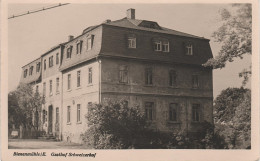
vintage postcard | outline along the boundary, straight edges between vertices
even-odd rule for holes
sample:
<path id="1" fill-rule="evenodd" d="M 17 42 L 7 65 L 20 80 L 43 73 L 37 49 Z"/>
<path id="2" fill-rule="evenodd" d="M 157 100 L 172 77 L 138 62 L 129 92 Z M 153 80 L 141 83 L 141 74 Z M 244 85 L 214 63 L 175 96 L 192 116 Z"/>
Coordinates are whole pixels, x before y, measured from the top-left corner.
<path id="1" fill-rule="evenodd" d="M 140 160 L 144 161 L 191 160 L 191 161 L 208 160 L 216 161 L 220 160 L 253 161 L 259 159 L 259 2 L 255 0 L 239 1 L 187 1 L 183 2 L 159 1 L 106 1 L 102 2 L 86 1 L 26 1 L 6 0 L 1 2 L 1 152 L 3 161 L 34 160 Z"/>

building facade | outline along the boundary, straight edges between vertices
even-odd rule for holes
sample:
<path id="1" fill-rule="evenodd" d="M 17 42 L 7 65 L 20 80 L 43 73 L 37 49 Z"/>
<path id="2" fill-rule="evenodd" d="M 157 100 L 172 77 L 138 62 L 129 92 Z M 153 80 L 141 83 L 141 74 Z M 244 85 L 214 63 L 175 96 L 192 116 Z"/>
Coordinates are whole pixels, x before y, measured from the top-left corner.
<path id="1" fill-rule="evenodd" d="M 185 130 L 188 132 L 197 132 L 199 124 L 205 121 L 213 123 L 213 93 L 212 70 L 213 69 L 201 66 L 210 58 L 212 58 L 212 54 L 208 39 L 188 34 L 162 27 L 157 22 L 144 20 L 135 19 L 135 9 L 129 9 L 125 18 L 115 21 L 107 20 L 99 25 L 86 28 L 80 36 L 74 37 L 70 36 L 68 41 L 55 47 L 41 56 L 37 61 L 41 61 L 41 68 L 40 75 L 35 85 L 40 87 L 45 97 L 45 102 L 43 105 L 45 123 L 45 131 L 49 133 L 53 134 L 62 140 L 76 142 L 81 142 L 80 135 L 84 133 L 88 128 L 85 116 L 87 112 L 88 105 L 94 103 L 101 103 L 108 99 L 123 99 L 127 101 L 129 106 L 139 105 L 142 108 L 148 120 L 152 121 L 152 127 L 161 131 L 173 131 L 174 129 Z M 28 77 L 22 77 L 21 81 L 27 83 L 34 82 Z M 35 64 L 35 61 L 23 67 L 23 74 L 31 65 Z"/>

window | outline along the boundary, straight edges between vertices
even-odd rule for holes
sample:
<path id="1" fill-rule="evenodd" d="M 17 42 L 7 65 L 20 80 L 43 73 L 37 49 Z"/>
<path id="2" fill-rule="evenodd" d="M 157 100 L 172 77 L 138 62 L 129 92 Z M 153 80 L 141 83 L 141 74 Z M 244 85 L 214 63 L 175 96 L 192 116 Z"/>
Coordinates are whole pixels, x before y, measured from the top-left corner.
<path id="1" fill-rule="evenodd" d="M 59 108 L 57 106 L 56 111 L 56 124 L 60 123 L 59 122 Z"/>
<path id="2" fill-rule="evenodd" d="M 169 120 L 171 121 L 173 121 L 177 122 L 178 118 L 178 105 L 175 103 L 171 103 L 169 107 Z"/>
<path id="3" fill-rule="evenodd" d="M 194 88 L 198 88 L 199 86 L 199 80 L 198 75 L 192 75 L 192 87 Z"/>
<path id="4" fill-rule="evenodd" d="M 87 108 L 88 110 L 88 114 L 90 112 L 93 107 L 92 104 L 92 102 L 88 102 Z"/>
<path id="5" fill-rule="evenodd" d="M 31 66 L 29 71 L 29 75 L 32 75 L 33 71 L 33 66 Z"/>
<path id="6" fill-rule="evenodd" d="M 46 83 L 44 81 L 43 86 L 43 96 L 47 95 L 46 94 Z"/>
<path id="7" fill-rule="evenodd" d="M 150 121 L 155 119 L 154 107 L 154 103 L 152 102 L 145 102 L 145 116 L 147 120 L 151 120 Z"/>
<path id="8" fill-rule="evenodd" d="M 67 123 L 70 123 L 71 121 L 71 107 L 69 106 L 67 106 Z"/>
<path id="9" fill-rule="evenodd" d="M 77 122 L 81 122 L 81 105 L 79 104 L 77 104 Z"/>
<path id="10" fill-rule="evenodd" d="M 80 87 L 81 86 L 81 82 L 80 77 L 81 71 L 77 71 L 77 87 Z"/>
<path id="11" fill-rule="evenodd" d="M 67 89 L 70 90 L 71 88 L 71 74 L 68 74 L 68 76 Z"/>
<path id="12" fill-rule="evenodd" d="M 67 48 L 67 58 L 71 58 L 72 50 L 73 46 L 71 46 Z"/>
<path id="13" fill-rule="evenodd" d="M 50 90 L 50 95 L 52 95 L 52 80 L 50 80 L 49 84 L 50 82 L 50 89 L 49 92 Z"/>
<path id="14" fill-rule="evenodd" d="M 39 72 L 40 70 L 40 62 L 38 62 L 36 66 L 36 72 Z"/>
<path id="15" fill-rule="evenodd" d="M 201 119 L 201 113 L 200 104 L 193 104 L 192 107 L 192 121 L 197 122 L 199 122 Z"/>
<path id="16" fill-rule="evenodd" d="M 44 124 L 46 120 L 46 112 L 47 111 L 43 110 L 43 116 L 42 114 L 43 118 L 42 117 L 43 124 Z"/>
<path id="17" fill-rule="evenodd" d="M 87 39 L 87 47 L 86 45 L 87 50 L 91 50 L 93 45 L 94 37 L 94 35 L 92 35 L 88 38 Z"/>
<path id="18" fill-rule="evenodd" d="M 128 108 L 128 101 L 126 100 L 123 101 L 123 106 L 127 108 Z"/>
<path id="19" fill-rule="evenodd" d="M 127 83 L 128 81 L 128 70 L 127 66 L 123 65 L 119 67 L 119 82 L 122 83 Z"/>
<path id="20" fill-rule="evenodd" d="M 169 52 L 169 42 L 167 41 L 163 41 L 162 44 L 162 51 L 165 52 Z"/>
<path id="21" fill-rule="evenodd" d="M 28 69 L 25 69 L 24 72 L 24 78 L 28 77 L 27 76 Z"/>
<path id="22" fill-rule="evenodd" d="M 169 85 L 171 86 L 175 86 L 177 83 L 177 76 L 176 71 L 172 70 L 170 70 L 169 73 Z"/>
<path id="23" fill-rule="evenodd" d="M 81 41 L 77 43 L 77 54 L 80 54 L 82 50 L 82 41 Z"/>
<path id="24" fill-rule="evenodd" d="M 46 58 L 44 61 L 44 70 L 46 70 Z"/>
<path id="25" fill-rule="evenodd" d="M 193 55 L 193 48 L 192 44 L 186 44 L 185 48 L 186 50 L 186 55 Z"/>
<path id="26" fill-rule="evenodd" d="M 59 64 L 59 53 L 56 53 L 56 64 Z"/>
<path id="27" fill-rule="evenodd" d="M 162 42 L 160 41 L 155 41 L 154 44 L 154 50 L 157 51 L 162 51 Z"/>
<path id="28" fill-rule="evenodd" d="M 89 68 L 88 69 L 88 84 L 92 84 L 92 67 L 91 67 Z"/>
<path id="29" fill-rule="evenodd" d="M 152 85 L 152 68 L 146 68 L 145 71 L 145 84 L 148 85 Z"/>
<path id="30" fill-rule="evenodd" d="M 128 48 L 136 48 L 136 38 L 134 37 L 128 37 Z"/>
<path id="31" fill-rule="evenodd" d="M 39 91 L 39 87 L 40 86 L 36 85 L 36 93 L 40 92 Z"/>
<path id="32" fill-rule="evenodd" d="M 53 65 L 53 56 L 49 57 L 49 67 L 52 67 Z"/>
<path id="33" fill-rule="evenodd" d="M 56 93 L 59 93 L 59 78 L 56 78 Z"/>

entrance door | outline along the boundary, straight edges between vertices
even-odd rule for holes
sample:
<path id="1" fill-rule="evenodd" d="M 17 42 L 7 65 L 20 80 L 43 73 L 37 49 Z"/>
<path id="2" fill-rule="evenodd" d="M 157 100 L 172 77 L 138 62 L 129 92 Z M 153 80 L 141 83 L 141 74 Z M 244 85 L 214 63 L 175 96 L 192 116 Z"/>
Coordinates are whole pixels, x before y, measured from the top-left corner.
<path id="1" fill-rule="evenodd" d="M 48 109 L 49 114 L 48 117 L 49 115 L 48 124 L 48 133 L 51 134 L 52 134 L 53 130 L 52 132 L 53 122 L 53 116 L 52 118 L 53 111 L 53 107 L 51 106 L 49 106 L 49 111 Z"/>

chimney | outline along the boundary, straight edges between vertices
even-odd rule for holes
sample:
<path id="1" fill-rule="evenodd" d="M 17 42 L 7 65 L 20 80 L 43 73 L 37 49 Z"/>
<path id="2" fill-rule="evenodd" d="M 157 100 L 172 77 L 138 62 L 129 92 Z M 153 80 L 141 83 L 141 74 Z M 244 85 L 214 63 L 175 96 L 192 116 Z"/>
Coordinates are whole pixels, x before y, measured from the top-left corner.
<path id="1" fill-rule="evenodd" d="M 103 22 L 104 23 L 110 23 L 111 21 L 112 20 L 108 19 Z"/>
<path id="2" fill-rule="evenodd" d="M 69 35 L 68 37 L 68 41 L 70 41 L 75 37 L 73 35 Z"/>
<path id="3" fill-rule="evenodd" d="M 127 18 L 130 19 L 135 19 L 135 9 L 130 8 L 130 9 L 127 10 Z"/>

